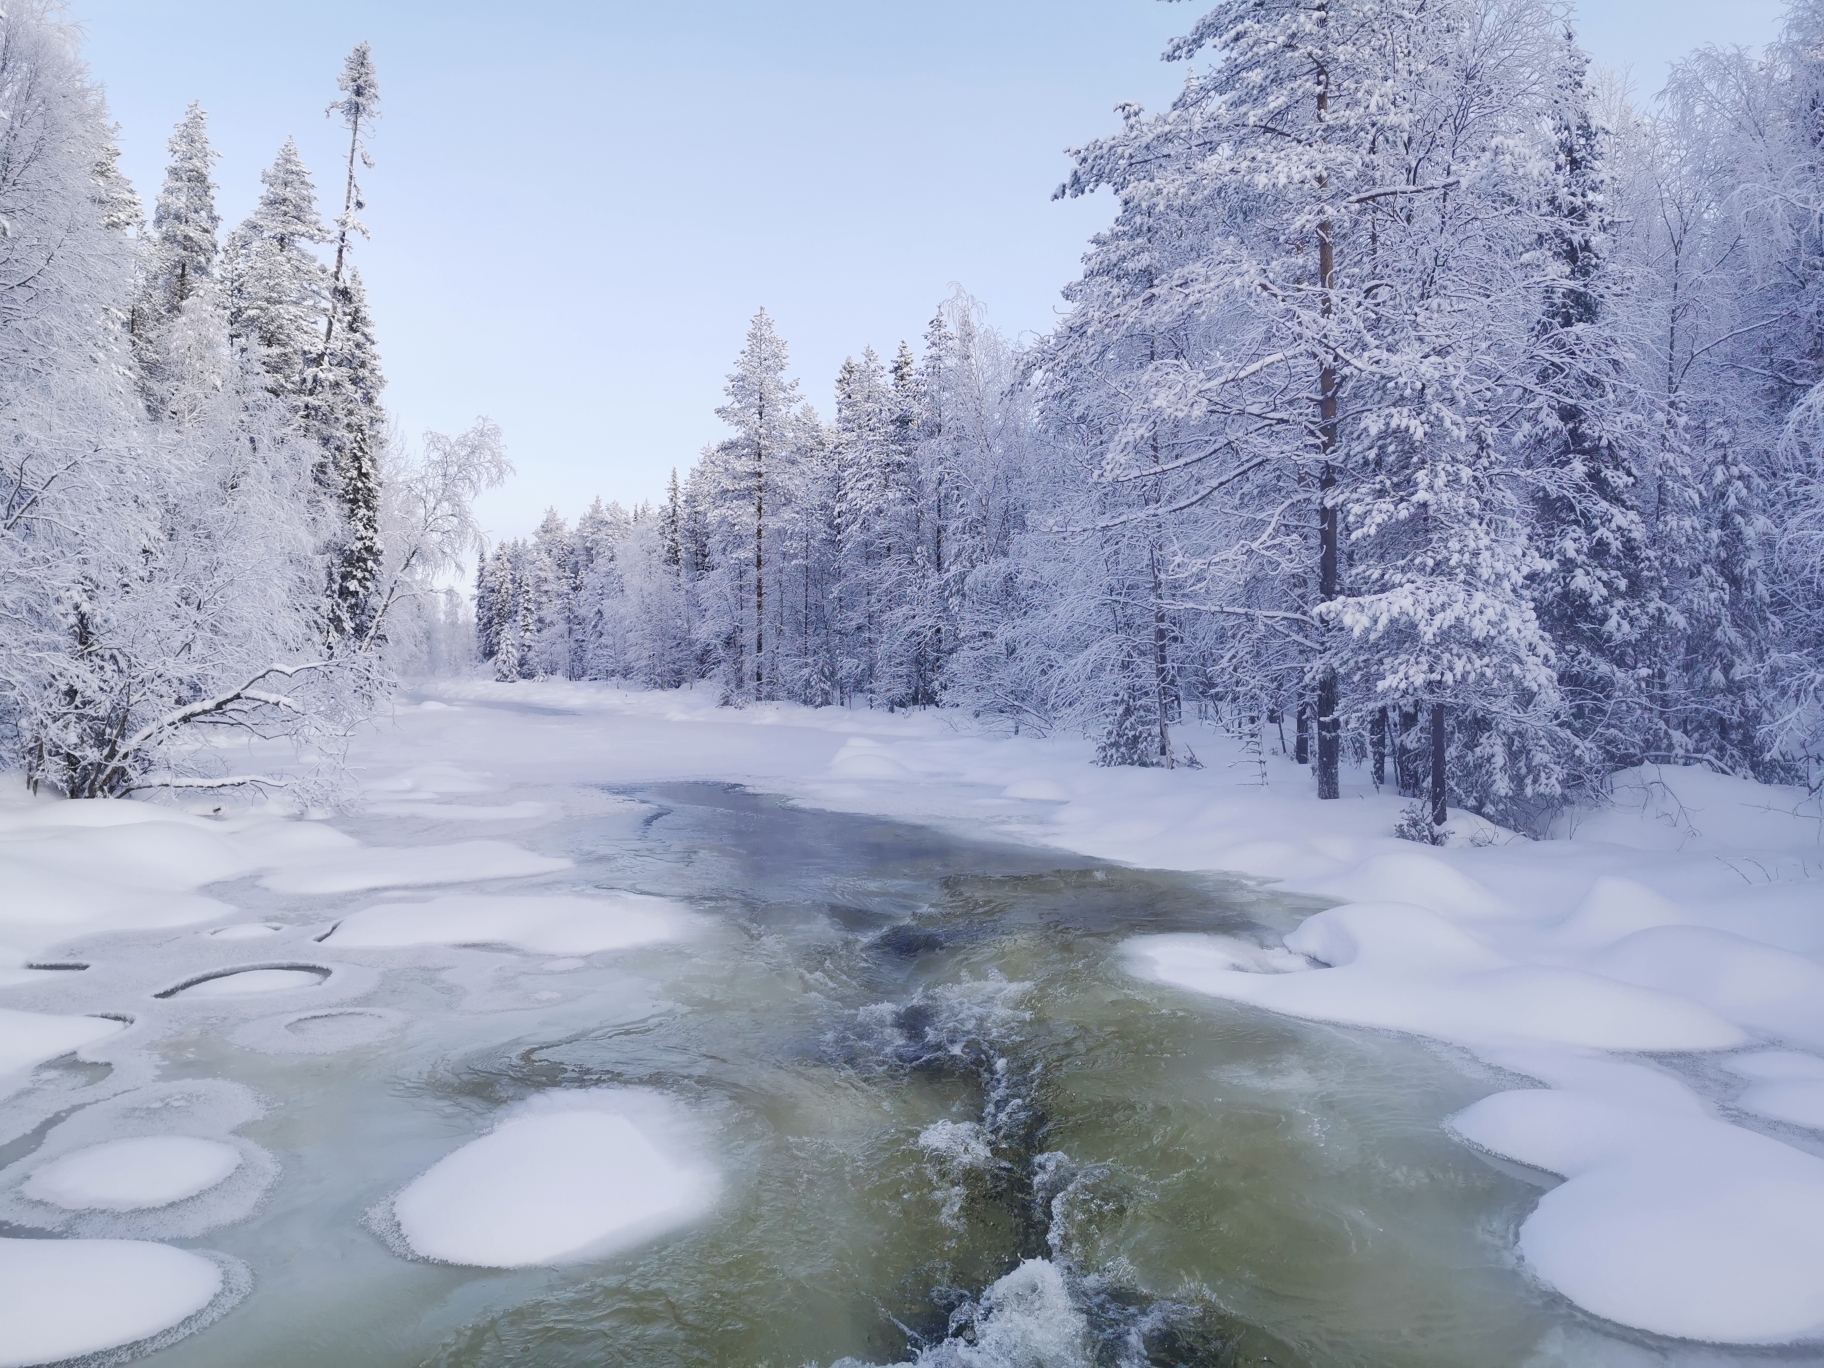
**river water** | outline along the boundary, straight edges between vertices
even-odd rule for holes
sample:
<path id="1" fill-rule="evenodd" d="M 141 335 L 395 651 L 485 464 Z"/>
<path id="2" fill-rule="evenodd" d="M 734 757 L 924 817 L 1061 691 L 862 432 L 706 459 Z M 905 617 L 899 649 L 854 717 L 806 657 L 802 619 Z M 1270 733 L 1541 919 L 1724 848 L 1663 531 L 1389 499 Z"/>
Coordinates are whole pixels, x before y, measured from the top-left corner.
<path id="1" fill-rule="evenodd" d="M 252 1215 L 175 1243 L 223 1253 L 251 1273 L 251 1291 L 224 1316 L 155 1356 L 173 1368 L 773 1365 L 860 1363 L 1072 1368 L 1076 1365 L 1632 1365 L 1741 1361 L 1619 1336 L 1531 1284 L 1512 1258 L 1513 1231 L 1549 1179 L 1498 1167 L 1447 1138 L 1442 1118 L 1511 1081 L 1425 1043 L 1298 1022 L 1148 984 L 1125 973 L 1117 946 L 1133 933 L 1206 930 L 1272 941 L 1314 906 L 1220 878 L 1140 871 L 878 820 L 810 811 L 737 789 L 683 784 L 617 795 L 565 796 L 569 817 L 513 839 L 578 862 L 558 883 L 666 895 L 690 904 L 702 925 L 690 940 L 562 963 L 501 948 L 335 952 L 316 942 L 337 914 L 375 899 L 284 899 L 245 881 L 221 894 L 277 928 L 249 960 L 338 969 L 334 1014 L 273 1018 L 273 1004 L 211 997 L 164 1017 L 154 1045 L 157 1086 L 242 1084 L 267 1106 L 237 1133 L 277 1162 L 277 1176 Z M 374 1209 L 513 1104 L 554 1088 L 658 1089 L 701 1122 L 724 1185 L 709 1216 L 635 1249 L 581 1266 L 510 1271 L 452 1267 L 402 1257 L 375 1231 Z M 187 929 L 92 945 L 88 1010 L 174 982 L 199 933 Z M 448 838 L 403 818 L 361 828 L 381 844 Z M 71 1107 L 106 1082 L 72 1065 Z"/>

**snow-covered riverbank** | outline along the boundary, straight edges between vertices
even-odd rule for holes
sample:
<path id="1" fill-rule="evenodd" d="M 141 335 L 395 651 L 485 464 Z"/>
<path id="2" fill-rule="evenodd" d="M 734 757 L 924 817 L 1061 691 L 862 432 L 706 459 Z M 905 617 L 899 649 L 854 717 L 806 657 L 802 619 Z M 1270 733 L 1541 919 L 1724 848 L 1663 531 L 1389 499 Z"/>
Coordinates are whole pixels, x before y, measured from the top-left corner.
<path id="1" fill-rule="evenodd" d="M 1240 871 L 1309 897 L 1313 914 L 1276 945 L 1194 933 L 1132 939 L 1126 960 L 1141 977 L 1295 1016 L 1422 1035 L 1469 1051 L 1515 1078 L 1449 1122 L 1463 1142 L 1561 1178 L 1519 1229 L 1516 1248 L 1529 1271 L 1596 1315 L 1658 1335 L 1743 1345 L 1824 1337 L 1824 816 L 1814 798 L 1685 769 L 1620 775 L 1615 808 L 1583 817 L 1568 840 L 1525 842 L 1463 815 L 1452 847 L 1434 850 L 1391 838 L 1402 801 L 1355 783 L 1338 803 L 1318 804 L 1304 772 L 1277 758 L 1258 763 L 1215 735 L 1187 734 L 1202 770 L 1097 770 L 1078 741 L 971 736 L 941 718 L 770 706 L 717 710 L 709 694 L 639 694 L 591 684 L 443 682 L 426 687 L 354 750 L 373 815 L 486 830 L 487 836 L 389 850 L 317 822 L 136 803 L 55 803 L 12 794 L 0 815 L 0 1094 L 11 1094 L 2 1142 L 48 1117 L 31 1069 L 63 1055 L 121 1058 L 131 1023 L 44 1008 L 69 970 L 30 966 L 74 961 L 68 942 L 107 931 L 184 926 L 227 931 L 243 951 L 257 933 L 212 886 L 239 879 L 302 898 L 394 889 L 450 889 L 562 873 L 566 860 L 526 850 L 512 838 L 556 814 L 538 801 L 486 801 L 514 785 L 630 784 L 689 779 L 739 782 L 832 810 L 884 815 L 1160 869 Z M 462 936 L 570 955 L 629 942 L 654 907 L 532 906 L 474 894 L 444 906 Z M 201 1314 L 237 1274 L 192 1255 L 164 1270 L 164 1315 L 136 1306 L 116 1323 L 93 1318 L 79 1297 L 58 1314 L 84 1331 L 66 1355 L 156 1335 Z M 328 945 L 435 943 L 434 903 L 419 916 L 402 905 L 345 924 Z M 157 1245 L 94 1241 L 96 1290 L 109 1260 L 158 1258 Z M 0 1279 L 0 1316 L 43 1317 L 41 1307 L 14 1306 Z M 306 972 L 274 961 L 263 973 Z"/>

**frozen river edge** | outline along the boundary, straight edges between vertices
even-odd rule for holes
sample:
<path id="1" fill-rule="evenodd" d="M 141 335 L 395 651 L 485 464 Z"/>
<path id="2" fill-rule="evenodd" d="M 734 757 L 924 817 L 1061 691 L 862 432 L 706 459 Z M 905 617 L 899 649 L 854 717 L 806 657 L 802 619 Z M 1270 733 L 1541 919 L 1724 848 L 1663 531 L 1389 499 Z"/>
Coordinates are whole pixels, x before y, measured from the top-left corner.
<path id="1" fill-rule="evenodd" d="M 1390 838 L 1400 801 L 1357 784 L 1339 803 L 1318 805 L 1303 772 L 1280 762 L 1231 766 L 1219 738 L 1198 739 L 1202 771 L 1098 771 L 1075 742 L 966 735 L 933 716 L 896 717 L 769 705 L 731 713 L 703 695 L 647 695 L 582 684 L 435 684 L 357 750 L 373 811 L 453 823 L 476 820 L 474 796 L 524 784 L 638 784 L 687 779 L 739 782 L 814 806 L 981 832 L 1146 868 L 1238 871 L 1329 903 L 1274 947 L 1195 933 L 1135 940 L 1127 956 L 1135 974 L 1291 1016 L 1427 1036 L 1546 1086 L 1499 1091 L 1458 1114 L 1451 1126 L 1466 1144 L 1563 1177 L 1520 1228 L 1516 1250 L 1532 1274 L 1597 1316 L 1658 1335 L 1720 1344 L 1804 1344 L 1824 1332 L 1824 886 L 1816 799 L 1689 770 L 1620 775 L 1615 808 L 1587 816 L 1569 841 L 1525 842 L 1459 817 L 1460 844 L 1433 851 Z M 0 947 L 0 1088 L 30 1129 L 35 1065 L 130 1034 L 131 1024 L 42 1009 L 62 945 L 99 932 L 225 922 L 234 908 L 200 890 L 239 878 L 298 894 L 457 886 L 551 873 L 563 863 L 494 836 L 395 850 L 373 847 L 322 823 L 182 813 L 152 804 L 17 803 L 0 812 Z M 556 909 L 525 930 L 547 954 L 614 944 Z M 141 1340 L 197 1316 L 202 1277 L 174 1276 L 165 1324 L 141 1316 L 126 1339 Z M 506 820 L 537 822 L 537 804 L 520 803 Z M 273 961 L 257 973 L 305 975 L 310 970 Z M 102 1350 L 92 1335 L 69 1353 Z"/>

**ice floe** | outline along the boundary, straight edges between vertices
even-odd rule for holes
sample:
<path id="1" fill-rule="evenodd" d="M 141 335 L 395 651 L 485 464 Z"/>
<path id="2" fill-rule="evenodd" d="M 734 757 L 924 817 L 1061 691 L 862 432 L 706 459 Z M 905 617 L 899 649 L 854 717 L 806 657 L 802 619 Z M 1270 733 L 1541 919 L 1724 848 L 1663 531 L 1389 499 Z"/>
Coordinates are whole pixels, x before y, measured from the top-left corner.
<path id="1" fill-rule="evenodd" d="M 486 1134 L 450 1153 L 391 1199 L 390 1216 L 399 1237 L 412 1253 L 435 1261 L 486 1267 L 515 1267 L 576 1262 L 624 1249 L 694 1220 L 710 1208 L 721 1185 L 715 1169 L 700 1154 L 701 1143 L 687 1116 L 664 1096 L 631 1088 L 544 1094 L 521 1106 Z"/>

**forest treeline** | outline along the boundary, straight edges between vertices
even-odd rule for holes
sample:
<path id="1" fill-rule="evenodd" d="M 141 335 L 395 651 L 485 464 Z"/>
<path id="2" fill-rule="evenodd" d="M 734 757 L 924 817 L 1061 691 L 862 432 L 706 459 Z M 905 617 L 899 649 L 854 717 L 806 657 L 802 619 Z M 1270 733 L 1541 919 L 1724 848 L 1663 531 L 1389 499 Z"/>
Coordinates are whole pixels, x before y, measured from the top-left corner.
<path id="1" fill-rule="evenodd" d="M 157 789 L 285 785 L 285 779 L 248 770 L 225 741 L 281 737 L 332 761 L 338 740 L 386 697 L 397 669 L 445 652 L 461 617 L 436 583 L 478 539 L 468 502 L 507 471 L 497 431 L 485 421 L 457 439 L 430 434 L 417 456 L 407 456 L 384 411 L 378 347 L 355 255 L 368 138 L 379 115 L 379 83 L 365 43 L 348 55 L 329 114 L 347 130 L 347 155 L 331 199 L 341 210 L 326 224 L 309 174 L 290 140 L 277 152 L 249 218 L 223 235 L 204 110 L 194 104 L 169 138 L 170 165 L 150 216 L 122 173 L 102 93 L 80 64 L 75 35 L 42 0 L 19 0 L 0 9 L 0 736 L 33 787 L 88 798 Z"/>
<path id="2" fill-rule="evenodd" d="M 1011 348 L 961 295 L 944 305 L 919 350 L 846 362 L 827 423 L 800 401 L 772 322 L 755 317 L 719 413 L 731 430 L 656 507 L 600 506 L 493 550 L 477 582 L 480 649 L 500 677 L 615 678 L 661 688 L 714 678 L 726 700 L 949 707 L 1010 726 L 1087 732 L 1104 764 L 1173 765 L 1190 759 L 1171 727 L 1190 711 L 1254 737 L 1284 735 L 1331 798 L 1349 761 L 1430 802 L 1414 812 L 1419 836 L 1436 835 L 1445 800 L 1530 826 L 1616 768 L 1645 761 L 1707 764 L 1734 774 L 1817 783 L 1824 715 L 1824 2 L 1799 0 L 1765 54 L 1714 48 L 1690 56 L 1647 108 L 1592 75 L 1559 6 L 1540 0 L 1224 0 L 1165 53 L 1187 67 L 1182 93 L 1161 113 L 1123 106 L 1121 130 L 1077 150 L 1064 196 L 1111 190 L 1117 215 L 1091 245 L 1059 326 L 1029 347 Z"/>

